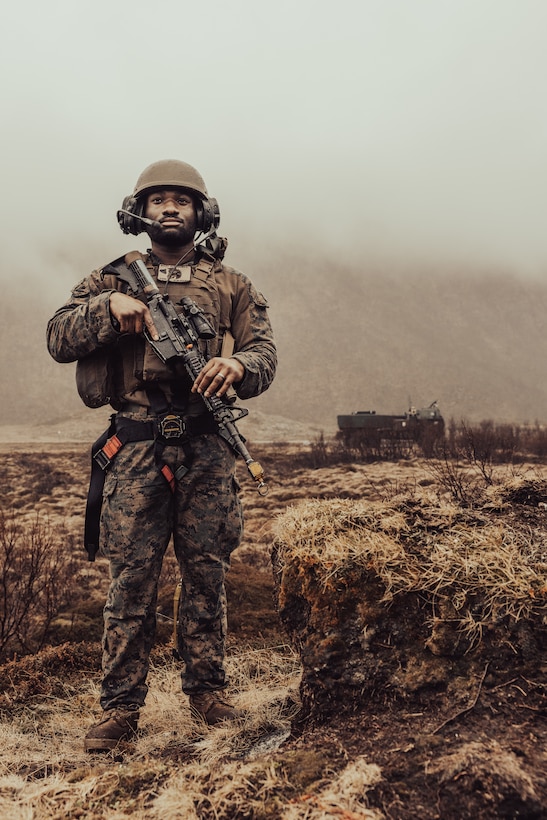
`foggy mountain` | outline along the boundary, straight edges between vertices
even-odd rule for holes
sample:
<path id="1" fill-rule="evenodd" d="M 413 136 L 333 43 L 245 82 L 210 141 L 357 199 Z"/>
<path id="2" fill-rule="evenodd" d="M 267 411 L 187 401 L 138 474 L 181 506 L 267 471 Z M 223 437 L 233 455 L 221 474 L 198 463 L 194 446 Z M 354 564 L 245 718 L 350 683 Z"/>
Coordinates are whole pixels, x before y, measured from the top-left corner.
<path id="1" fill-rule="evenodd" d="M 250 408 L 317 425 L 328 434 L 336 428 L 336 414 L 369 409 L 379 412 L 404 412 L 410 404 L 421 407 L 437 400 L 445 418 L 526 422 L 547 421 L 547 337 L 544 318 L 547 311 L 547 285 L 500 273 L 434 269 L 390 270 L 366 261 L 351 263 L 325 255 L 273 250 L 257 258 L 225 260 L 247 272 L 268 299 L 279 351 L 279 370 L 275 383 L 265 395 L 246 404 Z M 32 424 L 56 421 L 80 412 L 84 408 L 76 393 L 73 365 L 59 365 L 50 359 L 44 343 L 47 320 L 68 294 L 68 285 L 63 297 L 32 288 L 22 277 L 3 288 L 0 338 L 3 352 L 0 368 L 3 390 L 0 424 Z M 77 283 L 78 273 L 70 279 L 70 285 Z"/>

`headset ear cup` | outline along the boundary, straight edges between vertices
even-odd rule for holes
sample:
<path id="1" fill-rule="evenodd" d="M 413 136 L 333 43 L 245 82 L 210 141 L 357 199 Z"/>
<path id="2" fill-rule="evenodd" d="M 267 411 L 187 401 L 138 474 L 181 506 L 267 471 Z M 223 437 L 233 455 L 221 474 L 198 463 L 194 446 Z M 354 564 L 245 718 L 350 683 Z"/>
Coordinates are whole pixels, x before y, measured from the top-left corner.
<path id="1" fill-rule="evenodd" d="M 209 198 L 198 201 L 196 208 L 196 226 L 197 230 L 206 233 L 213 229 L 218 228 L 220 221 L 220 214 L 218 204 L 216 198 Z"/>
<path id="2" fill-rule="evenodd" d="M 143 223 L 129 215 L 129 214 L 118 211 L 117 217 L 120 227 L 124 234 L 138 235 L 144 231 Z M 122 205 L 123 210 L 138 214 L 142 207 L 138 200 L 132 194 L 124 198 Z"/>
<path id="3" fill-rule="evenodd" d="M 206 228 L 204 227 L 205 221 L 205 215 L 203 206 L 204 202 L 201 198 L 195 197 L 195 224 L 196 232 L 205 232 Z"/>

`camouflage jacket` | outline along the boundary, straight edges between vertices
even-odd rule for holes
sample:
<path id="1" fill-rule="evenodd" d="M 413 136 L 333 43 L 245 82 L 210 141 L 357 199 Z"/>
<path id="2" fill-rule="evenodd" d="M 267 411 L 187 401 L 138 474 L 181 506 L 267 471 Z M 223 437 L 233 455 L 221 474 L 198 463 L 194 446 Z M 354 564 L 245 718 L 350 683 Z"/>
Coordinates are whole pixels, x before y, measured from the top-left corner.
<path id="1" fill-rule="evenodd" d="M 145 388 L 151 384 L 159 386 L 169 399 L 173 391 L 187 393 L 190 413 L 200 412 L 201 397 L 190 393 L 190 381 L 181 362 L 162 363 L 142 335 L 120 334 L 113 325 L 109 309 L 110 294 L 115 290 L 125 290 L 125 283 L 111 273 L 106 266 L 95 271 L 75 286 L 69 299 L 53 316 L 47 325 L 47 343 L 50 354 L 58 362 L 77 362 L 77 384 L 82 399 L 89 407 L 110 404 L 117 410 L 127 401 L 148 405 Z M 167 293 L 175 307 L 183 296 L 189 296 L 197 303 L 216 332 L 215 338 L 201 344 L 206 359 L 220 354 L 223 340 L 228 331 L 233 337 L 233 351 L 228 354 L 239 360 L 245 368 L 245 377 L 234 387 L 239 398 L 245 399 L 257 396 L 268 388 L 275 375 L 277 356 L 266 301 L 244 274 L 212 258 L 202 257 L 191 269 L 189 281 L 171 282 L 167 286 L 161 279 L 160 267 L 150 255 L 143 255 L 143 260 L 163 293 Z"/>

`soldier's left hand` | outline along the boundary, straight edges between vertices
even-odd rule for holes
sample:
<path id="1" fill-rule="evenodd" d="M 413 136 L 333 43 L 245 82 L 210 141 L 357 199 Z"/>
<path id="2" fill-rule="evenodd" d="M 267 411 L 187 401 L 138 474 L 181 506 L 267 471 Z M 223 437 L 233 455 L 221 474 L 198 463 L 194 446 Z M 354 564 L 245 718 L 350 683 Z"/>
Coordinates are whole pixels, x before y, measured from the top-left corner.
<path id="1" fill-rule="evenodd" d="M 192 392 L 202 394 L 206 397 L 216 394 L 218 397 L 222 397 L 234 383 L 238 383 L 243 379 L 245 370 L 242 364 L 236 359 L 232 358 L 215 357 L 208 361 L 196 379 L 192 387 Z"/>

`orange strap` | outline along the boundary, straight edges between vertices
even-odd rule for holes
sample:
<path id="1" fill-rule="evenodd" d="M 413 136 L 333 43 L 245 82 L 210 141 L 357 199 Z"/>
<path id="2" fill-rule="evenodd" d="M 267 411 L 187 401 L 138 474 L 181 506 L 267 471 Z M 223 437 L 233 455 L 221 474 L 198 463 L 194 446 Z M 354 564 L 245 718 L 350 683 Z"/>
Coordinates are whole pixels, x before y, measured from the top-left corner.
<path id="1" fill-rule="evenodd" d="M 106 443 L 102 449 L 106 456 L 110 459 L 114 458 L 121 449 L 123 445 L 117 435 L 113 435 L 112 437 L 108 439 Z"/>
<path id="2" fill-rule="evenodd" d="M 175 484 L 175 475 L 167 464 L 163 464 L 160 470 L 164 477 L 167 481 L 170 487 L 172 493 L 174 493 L 176 485 Z"/>

